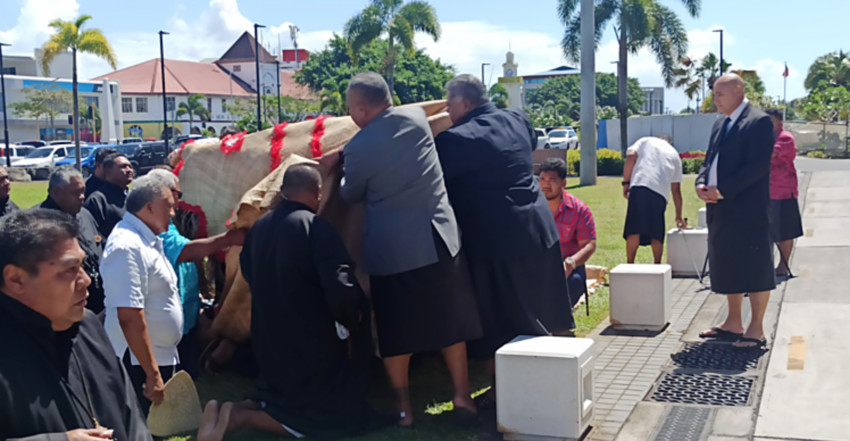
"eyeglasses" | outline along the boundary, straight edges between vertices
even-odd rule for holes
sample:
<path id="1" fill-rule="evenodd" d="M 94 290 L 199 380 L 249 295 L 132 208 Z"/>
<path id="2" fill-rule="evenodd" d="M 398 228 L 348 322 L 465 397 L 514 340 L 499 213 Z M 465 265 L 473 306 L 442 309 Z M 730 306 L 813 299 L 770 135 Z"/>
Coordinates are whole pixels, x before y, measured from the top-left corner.
<path id="1" fill-rule="evenodd" d="M 172 193 L 176 196 L 176 199 L 182 199 L 183 194 L 182 191 L 180 191 L 172 189 Z"/>

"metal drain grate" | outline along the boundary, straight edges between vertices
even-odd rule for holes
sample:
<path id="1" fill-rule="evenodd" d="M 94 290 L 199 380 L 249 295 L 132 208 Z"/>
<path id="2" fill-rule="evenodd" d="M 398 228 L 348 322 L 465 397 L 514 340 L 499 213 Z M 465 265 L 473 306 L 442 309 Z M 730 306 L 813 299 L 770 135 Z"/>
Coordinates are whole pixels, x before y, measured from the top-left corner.
<path id="1" fill-rule="evenodd" d="M 741 377 L 725 375 L 711 375 L 677 374 L 667 373 L 660 380 L 650 399 L 654 401 L 689 404 L 728 406 L 747 406 L 755 378 L 749 377 Z"/>
<path id="2" fill-rule="evenodd" d="M 701 438 L 706 425 L 711 414 L 711 409 L 707 408 L 686 407 L 674 406 L 671 410 L 653 439 L 653 441 L 699 441 Z"/>
<path id="3" fill-rule="evenodd" d="M 742 350 L 725 343 L 687 343 L 680 352 L 670 355 L 674 365 L 683 368 L 697 368 L 736 371 L 756 370 L 761 356 L 767 352 L 762 349 Z"/>

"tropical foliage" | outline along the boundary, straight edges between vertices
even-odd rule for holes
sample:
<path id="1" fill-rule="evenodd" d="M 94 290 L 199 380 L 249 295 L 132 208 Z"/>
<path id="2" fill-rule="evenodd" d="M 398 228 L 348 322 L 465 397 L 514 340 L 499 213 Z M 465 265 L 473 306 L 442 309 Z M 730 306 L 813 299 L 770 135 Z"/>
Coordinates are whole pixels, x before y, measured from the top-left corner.
<path id="1" fill-rule="evenodd" d="M 423 32 L 431 36 L 434 40 L 438 40 L 440 35 L 440 28 L 434 8 L 425 1 L 413 1 L 403 4 L 403 0 L 372 0 L 370 4 L 360 13 L 351 18 L 344 27 L 344 35 L 354 62 L 358 65 L 360 51 L 371 43 L 379 39 L 386 33 L 388 45 L 384 53 L 385 68 L 383 71 L 390 89 L 394 90 L 395 65 L 401 52 L 406 52 L 409 57 L 415 53 L 414 36 L 415 32 Z"/>
<path id="2" fill-rule="evenodd" d="M 818 57 L 815 61 L 809 68 L 804 85 L 809 90 L 815 90 L 824 89 L 832 87 L 841 87 L 850 90 L 850 52 L 839 51 Z"/>
<path id="3" fill-rule="evenodd" d="M 509 104 L 508 97 L 508 92 L 504 85 L 499 83 L 494 83 L 491 87 L 489 91 L 489 95 L 490 99 L 494 104 L 497 108 L 507 108 Z"/>
<path id="4" fill-rule="evenodd" d="M 240 99 L 231 105 L 226 105 L 227 112 L 234 116 L 236 127 L 241 131 L 255 132 L 257 123 L 256 112 L 257 101 L 253 99 Z M 288 122 L 302 121 L 308 116 L 316 115 L 320 110 L 318 102 L 301 100 L 288 96 L 281 96 L 282 120 Z M 262 97 L 263 129 L 269 128 L 277 123 L 277 96 L 265 95 Z"/>
<path id="5" fill-rule="evenodd" d="M 59 87 L 54 84 L 44 87 L 28 87 L 23 89 L 25 100 L 8 104 L 9 110 L 16 116 L 34 119 L 36 124 L 36 132 L 40 132 L 40 119 L 43 117 L 47 119 L 50 130 L 49 132 L 55 136 L 55 118 L 61 113 L 67 113 L 71 111 L 72 95 L 70 91 Z"/>
<path id="6" fill-rule="evenodd" d="M 528 94 L 526 98 L 529 108 L 534 109 L 538 108 L 549 113 L 568 117 L 570 121 L 580 120 L 580 75 L 568 75 L 549 79 L 538 88 Z M 596 73 L 596 105 L 603 108 L 616 106 L 618 101 L 617 80 L 614 74 Z M 637 79 L 630 78 L 628 82 L 629 106 L 628 110 L 629 114 L 638 114 L 645 98 L 643 92 Z M 552 125 L 566 124 L 568 122 L 560 122 Z M 598 115 L 596 119 L 605 119 Z"/>
<path id="7" fill-rule="evenodd" d="M 176 112 L 177 118 L 188 114 L 189 120 L 189 127 L 191 133 L 193 122 L 196 116 L 202 122 L 210 120 L 210 112 L 206 105 L 206 97 L 202 94 L 193 94 L 187 98 L 187 102 L 179 102 Z"/>

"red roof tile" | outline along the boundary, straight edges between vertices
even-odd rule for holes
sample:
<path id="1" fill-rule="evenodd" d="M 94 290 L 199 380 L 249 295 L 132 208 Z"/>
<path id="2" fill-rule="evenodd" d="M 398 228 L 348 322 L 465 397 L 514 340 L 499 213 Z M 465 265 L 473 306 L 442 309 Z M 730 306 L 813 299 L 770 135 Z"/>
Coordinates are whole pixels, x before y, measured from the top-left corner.
<path id="1" fill-rule="evenodd" d="M 225 96 L 230 95 L 242 97 L 252 97 L 254 93 L 251 87 L 226 71 L 216 64 L 173 60 L 165 59 L 165 84 L 167 94 L 197 94 Z M 148 61 L 91 79 L 96 82 L 107 78 L 114 81 L 119 81 L 122 94 L 162 94 L 160 59 L 153 59 Z"/>
<path id="2" fill-rule="evenodd" d="M 288 96 L 301 100 L 318 100 L 317 96 L 306 86 L 303 86 L 296 83 L 294 77 L 294 72 L 285 70 L 281 72 L 281 95 Z"/>

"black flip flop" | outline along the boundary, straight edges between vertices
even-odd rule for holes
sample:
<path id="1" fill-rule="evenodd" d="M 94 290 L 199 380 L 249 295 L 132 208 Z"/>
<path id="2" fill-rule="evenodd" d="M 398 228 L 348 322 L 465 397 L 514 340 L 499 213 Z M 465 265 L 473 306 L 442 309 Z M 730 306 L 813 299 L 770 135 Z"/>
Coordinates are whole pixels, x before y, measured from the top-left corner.
<path id="1" fill-rule="evenodd" d="M 729 341 L 733 342 L 741 340 L 743 336 L 743 333 L 737 333 L 725 330 L 718 327 L 713 327 L 708 331 L 704 331 L 699 334 L 699 338 L 710 339 L 714 339 L 724 341 Z M 706 332 L 714 332 L 714 335 L 702 335 Z"/>
<path id="2" fill-rule="evenodd" d="M 477 427 L 481 422 L 478 414 L 467 409 L 459 407 L 455 407 L 453 411 L 454 419 L 454 424 L 459 427 Z"/>
<path id="3" fill-rule="evenodd" d="M 764 348 L 767 344 L 766 338 L 760 339 L 744 337 L 738 339 L 737 342 L 750 343 L 756 343 L 751 346 L 734 346 L 735 348 L 744 350 L 749 349 L 759 349 Z"/>
<path id="4" fill-rule="evenodd" d="M 496 401 L 489 394 L 485 393 L 473 399 L 479 412 L 491 410 L 495 410 L 496 406 Z"/>

